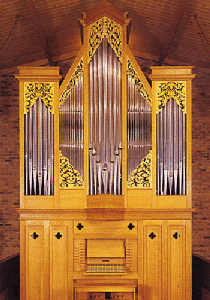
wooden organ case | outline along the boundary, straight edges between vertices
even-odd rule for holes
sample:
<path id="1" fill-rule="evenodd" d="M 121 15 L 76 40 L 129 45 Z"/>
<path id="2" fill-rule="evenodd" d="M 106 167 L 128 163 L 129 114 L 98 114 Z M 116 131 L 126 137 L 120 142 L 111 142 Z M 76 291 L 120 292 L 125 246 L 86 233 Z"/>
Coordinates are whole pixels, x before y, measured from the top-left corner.
<path id="1" fill-rule="evenodd" d="M 192 215 L 191 200 L 191 82 L 194 77 L 191 73 L 191 67 L 152 67 L 152 89 L 129 48 L 130 21 L 125 14 L 118 10 L 110 3 L 104 0 L 95 7 L 87 12 L 80 21 L 82 46 L 65 79 L 59 88 L 59 67 L 20 67 L 17 77 L 20 83 L 20 183 L 21 265 L 21 299 L 34 300 L 63 299 L 105 299 L 178 300 L 191 299 L 191 219 Z"/>

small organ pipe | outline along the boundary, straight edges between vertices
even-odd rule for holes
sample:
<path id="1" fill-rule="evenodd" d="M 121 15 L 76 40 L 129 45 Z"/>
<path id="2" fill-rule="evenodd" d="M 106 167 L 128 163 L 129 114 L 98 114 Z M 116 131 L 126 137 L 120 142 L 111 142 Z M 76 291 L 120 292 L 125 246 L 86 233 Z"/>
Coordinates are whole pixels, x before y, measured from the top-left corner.
<path id="1" fill-rule="evenodd" d="M 43 179 L 44 195 L 47 195 L 47 147 L 48 149 L 47 144 L 47 113 L 48 107 L 46 110 L 44 106 L 43 109 L 43 132 L 44 136 L 43 141 Z"/>
<path id="2" fill-rule="evenodd" d="M 48 195 L 52 194 L 50 192 L 51 173 L 51 163 L 50 156 L 51 158 L 51 153 L 50 144 L 51 146 L 50 139 L 50 134 L 51 130 L 50 123 L 50 109 L 48 109 L 47 112 L 47 121 L 48 127 L 47 138 L 48 152 L 47 150 L 48 154 L 47 156 L 48 158 L 48 170 L 47 174 L 48 178 L 47 183 L 47 193 Z M 53 131 L 53 128 L 52 129 Z"/>
<path id="3" fill-rule="evenodd" d="M 40 97 L 38 100 L 38 187 L 39 195 L 41 195 L 42 187 L 42 148 L 43 144 L 42 137 L 42 103 Z"/>
<path id="4" fill-rule="evenodd" d="M 33 179 L 34 191 L 34 195 L 38 194 L 37 193 L 37 169 L 38 165 L 37 161 L 38 149 L 38 143 L 37 126 L 38 122 L 37 117 L 37 104 L 36 102 L 32 108 L 33 112 Z"/>
<path id="5" fill-rule="evenodd" d="M 177 106 L 175 101 L 173 101 L 174 105 L 174 163 L 173 161 L 174 169 L 174 194 L 177 195 L 177 191 L 178 169 L 178 147 L 179 143 L 178 128 L 178 106 Z"/>
<path id="6" fill-rule="evenodd" d="M 32 131 L 33 133 L 32 126 L 33 122 L 32 107 L 29 107 L 29 194 L 32 195 L 32 165 L 33 161 L 32 163 L 33 151 L 33 136 Z"/>
<path id="7" fill-rule="evenodd" d="M 28 153 L 28 143 L 29 145 L 28 136 L 28 112 L 25 116 L 25 194 L 28 195 L 28 188 L 29 180 L 28 182 L 29 173 L 29 169 L 28 158 L 29 160 Z"/>
<path id="8" fill-rule="evenodd" d="M 186 124 L 185 126 L 186 120 L 185 115 L 183 115 L 183 179 L 182 183 L 183 187 L 183 193 L 185 196 L 186 192 L 186 141 L 185 143 L 186 135 Z"/>

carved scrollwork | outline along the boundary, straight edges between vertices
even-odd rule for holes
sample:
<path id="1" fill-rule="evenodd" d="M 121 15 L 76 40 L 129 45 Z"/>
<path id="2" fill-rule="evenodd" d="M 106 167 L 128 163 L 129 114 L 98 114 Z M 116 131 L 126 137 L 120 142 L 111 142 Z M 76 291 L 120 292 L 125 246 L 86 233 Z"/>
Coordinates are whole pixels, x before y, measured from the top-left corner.
<path id="1" fill-rule="evenodd" d="M 147 102 L 151 107 L 152 105 L 152 101 L 144 86 L 144 85 L 140 79 L 131 62 L 128 59 L 127 66 L 127 75 L 131 77 L 133 82 L 137 88 L 138 88 L 141 95 Z"/>
<path id="2" fill-rule="evenodd" d="M 83 181 L 81 177 L 79 172 L 71 165 L 68 158 L 63 156 L 62 152 L 60 150 L 60 187 L 63 188 L 70 188 L 79 187 L 83 186 Z"/>
<path id="3" fill-rule="evenodd" d="M 76 84 L 79 78 L 83 76 L 83 58 L 82 58 L 76 68 L 70 79 L 63 92 L 61 96 L 60 97 L 59 102 L 59 106 L 63 104 L 65 100 L 69 95 L 71 90 Z"/>
<path id="4" fill-rule="evenodd" d="M 44 82 L 25 82 L 24 85 L 24 114 L 25 114 L 29 111 L 29 107 L 33 106 L 37 99 L 40 97 L 43 102 L 44 102 L 45 106 L 50 108 L 50 113 L 54 114 L 54 83 L 52 82 L 42 83 Z"/>
<path id="5" fill-rule="evenodd" d="M 91 25 L 89 29 L 89 61 L 91 60 L 98 47 L 102 41 L 105 35 L 106 37 L 107 38 L 109 43 L 117 56 L 120 60 L 121 62 L 122 54 L 122 26 L 118 24 L 112 20 L 107 17 L 104 16 L 92 24 Z"/>
<path id="6" fill-rule="evenodd" d="M 130 174 L 128 182 L 128 187 L 129 187 L 150 188 L 152 183 L 152 175 L 151 171 L 152 159 L 152 150 L 150 150 L 150 151 L 141 161 L 141 162 L 134 171 Z"/>
<path id="7" fill-rule="evenodd" d="M 157 87 L 156 106 L 156 113 L 158 114 L 165 105 L 170 98 L 172 98 L 176 101 L 177 105 L 181 107 L 183 112 L 186 113 L 186 82 L 178 81 L 173 81 L 169 82 L 157 82 Z"/>

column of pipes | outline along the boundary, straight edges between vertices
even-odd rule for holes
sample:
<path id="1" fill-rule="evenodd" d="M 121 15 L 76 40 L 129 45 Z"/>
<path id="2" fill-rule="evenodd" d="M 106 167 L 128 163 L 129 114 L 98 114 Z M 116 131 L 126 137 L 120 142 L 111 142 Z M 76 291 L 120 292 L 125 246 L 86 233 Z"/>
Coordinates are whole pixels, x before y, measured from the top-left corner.
<path id="1" fill-rule="evenodd" d="M 68 158 L 71 165 L 79 172 L 81 177 L 83 178 L 83 75 L 78 80 L 76 84 L 70 91 L 68 96 L 60 107 L 59 114 L 59 125 L 60 149 L 63 155 Z"/>
<path id="2" fill-rule="evenodd" d="M 128 177 L 140 163 L 143 158 L 147 155 L 152 148 L 152 110 L 150 106 L 142 96 L 137 86 L 133 82 L 131 76 L 128 76 L 128 97 L 127 120 L 127 128 L 128 150 Z"/>
<path id="3" fill-rule="evenodd" d="M 25 195 L 53 195 L 54 193 L 54 125 L 54 117 L 51 113 L 49 107 L 48 109 L 39 97 L 34 105 L 29 108 L 29 112 L 26 113 L 25 118 Z"/>
<path id="4" fill-rule="evenodd" d="M 175 99 L 170 99 L 166 104 L 161 110 L 161 111 L 157 116 L 157 195 L 186 195 L 186 143 L 185 139 L 186 131 L 186 115 L 182 111 L 181 107 L 177 105 Z"/>
<path id="5" fill-rule="evenodd" d="M 120 195 L 122 192 L 122 178 L 121 169 L 122 151 L 121 98 L 121 64 L 105 37 L 94 55 L 90 63 L 90 109 L 89 118 L 90 122 L 89 129 L 89 157 L 90 175 L 89 180 L 90 186 L 89 191 L 90 195 L 104 194 L 108 194 Z"/>

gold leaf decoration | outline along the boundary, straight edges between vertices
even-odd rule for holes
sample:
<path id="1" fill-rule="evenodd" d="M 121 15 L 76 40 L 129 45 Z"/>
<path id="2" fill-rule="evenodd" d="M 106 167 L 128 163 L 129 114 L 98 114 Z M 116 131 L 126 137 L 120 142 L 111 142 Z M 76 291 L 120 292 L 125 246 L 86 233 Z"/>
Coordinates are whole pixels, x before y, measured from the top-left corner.
<path id="1" fill-rule="evenodd" d="M 177 105 L 181 107 L 183 112 L 186 113 L 186 82 L 180 81 L 172 81 L 170 82 L 157 82 L 157 91 L 158 91 L 156 95 L 156 113 L 158 114 L 165 105 L 170 98 L 172 98 L 176 101 Z"/>
<path id="2" fill-rule="evenodd" d="M 44 102 L 45 106 L 50 108 L 50 112 L 54 115 L 54 105 L 53 107 L 54 101 L 54 83 L 52 82 L 42 83 L 44 82 L 25 82 L 24 85 L 24 114 L 25 114 L 29 111 L 29 107 L 33 106 L 37 99 L 40 98 Z"/>
<path id="3" fill-rule="evenodd" d="M 65 100 L 69 95 L 71 90 L 76 84 L 79 78 L 81 78 L 83 75 L 83 57 L 78 64 L 68 83 L 65 88 L 61 96 L 60 97 L 59 102 L 59 106 L 63 104 Z"/>
<path id="4" fill-rule="evenodd" d="M 62 152 L 60 150 L 60 187 L 70 189 L 70 188 L 79 187 L 83 186 L 83 181 L 81 177 L 79 172 L 71 165 L 68 158 L 63 156 Z"/>
<path id="5" fill-rule="evenodd" d="M 134 171 L 130 174 L 128 182 L 128 187 L 150 188 L 151 188 L 152 180 L 151 166 L 152 162 L 152 150 L 150 150 L 150 151 L 141 161 L 141 162 Z"/>
<path id="6" fill-rule="evenodd" d="M 147 102 L 151 107 L 152 105 L 152 101 L 149 95 L 144 86 L 144 85 L 140 79 L 131 62 L 128 59 L 127 66 L 127 75 L 131 77 L 133 82 L 138 89 L 141 95 Z"/>
<path id="7" fill-rule="evenodd" d="M 102 40 L 105 36 L 107 38 L 109 43 L 117 56 L 120 60 L 121 62 L 122 54 L 122 26 L 118 24 L 112 20 L 107 17 L 104 16 L 92 24 L 91 25 L 89 29 L 89 61 L 91 60 Z"/>

